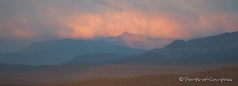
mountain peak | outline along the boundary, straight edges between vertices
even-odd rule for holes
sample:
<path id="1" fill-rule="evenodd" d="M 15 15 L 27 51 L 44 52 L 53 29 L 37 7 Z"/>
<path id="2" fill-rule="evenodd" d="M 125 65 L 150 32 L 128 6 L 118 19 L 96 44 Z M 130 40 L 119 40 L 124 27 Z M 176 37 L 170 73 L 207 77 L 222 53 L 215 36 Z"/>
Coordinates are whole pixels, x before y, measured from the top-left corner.
<path id="1" fill-rule="evenodd" d="M 123 34 L 131 34 L 129 33 L 126 31 L 125 30 Z"/>
<path id="2" fill-rule="evenodd" d="M 126 31 L 124 32 L 120 35 L 115 38 L 129 41 L 146 41 L 147 39 L 147 37 L 139 34 L 136 34 L 130 33 Z"/>
<path id="3" fill-rule="evenodd" d="M 172 42 L 174 40 L 156 40 L 152 38 L 150 38 L 146 36 L 139 34 L 130 33 L 126 31 L 124 32 L 120 35 L 114 38 L 114 41 L 121 45 L 130 47 L 131 48 L 144 49 L 148 50 L 156 48 L 161 48 L 168 44 Z"/>
<path id="4" fill-rule="evenodd" d="M 125 36 L 132 35 L 138 35 L 140 34 L 136 34 L 130 33 L 126 31 L 124 32 L 120 35 L 118 36 L 127 35 Z"/>

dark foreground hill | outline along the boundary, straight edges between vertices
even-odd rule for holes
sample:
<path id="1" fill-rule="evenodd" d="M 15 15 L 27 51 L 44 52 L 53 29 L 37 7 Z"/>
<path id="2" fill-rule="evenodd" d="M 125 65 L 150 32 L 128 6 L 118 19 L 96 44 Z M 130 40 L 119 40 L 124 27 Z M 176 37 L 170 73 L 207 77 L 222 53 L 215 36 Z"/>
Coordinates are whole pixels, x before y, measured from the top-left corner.
<path id="1" fill-rule="evenodd" d="M 153 74 L 145 75 L 134 77 L 121 77 L 101 78 L 89 80 L 81 82 L 69 83 L 64 84 L 46 85 L 44 86 L 237 86 L 238 82 L 238 67 L 226 67 L 228 68 L 223 68 L 218 70 L 208 71 L 196 73 L 182 74 Z M 27 84 L 2 84 L 2 86 L 27 86 L 27 85 Z M 34 86 L 34 85 L 32 84 L 29 84 L 28 86 Z M 38 86 L 40 85 L 36 85 L 35 86 Z M 197 81 L 196 79 L 197 77 Z"/>
<path id="2" fill-rule="evenodd" d="M 131 77 L 148 74 L 154 74 L 161 73 L 159 74 L 171 73 L 182 74 L 186 73 L 199 72 L 208 70 L 212 70 L 220 68 L 232 66 L 237 65 L 237 63 L 235 64 L 225 64 L 205 66 L 140 66 L 120 65 L 103 65 L 99 66 L 96 64 L 88 63 L 84 63 L 82 64 L 66 65 L 36 66 L 16 65 L 4 64 L 0 64 L 0 75 L 1 81 L 0 79 L 0 84 L 5 84 L 9 83 L 14 84 L 36 84 L 34 83 L 41 84 L 45 84 L 66 83 L 83 81 L 91 79 L 106 77 Z"/>
<path id="3" fill-rule="evenodd" d="M 237 83 L 238 77 L 238 67 L 227 67 L 229 68 L 218 69 L 220 70 L 209 71 L 196 73 L 184 74 L 157 74 L 145 75 L 136 77 L 118 78 L 105 78 L 95 79 L 77 83 L 73 83 L 61 85 L 57 85 L 60 86 L 237 86 L 238 82 Z M 191 79 L 198 78 L 200 78 L 202 80 L 200 81 L 190 80 L 192 81 L 185 81 L 186 76 L 187 77 Z M 202 79 L 207 79 L 206 78 L 214 81 L 210 81 L 208 79 L 205 83 Z"/>

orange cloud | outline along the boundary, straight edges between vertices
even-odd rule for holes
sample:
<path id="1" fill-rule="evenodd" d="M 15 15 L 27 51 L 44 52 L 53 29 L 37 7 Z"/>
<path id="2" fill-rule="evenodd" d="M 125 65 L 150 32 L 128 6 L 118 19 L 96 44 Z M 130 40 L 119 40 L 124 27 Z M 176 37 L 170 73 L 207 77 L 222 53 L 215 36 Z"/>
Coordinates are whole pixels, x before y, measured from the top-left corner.
<path id="1" fill-rule="evenodd" d="M 31 31 L 22 30 L 18 29 L 14 29 L 13 31 L 12 29 L 12 32 L 15 37 L 24 38 L 30 38 L 36 36 L 35 32 Z"/>
<path id="2" fill-rule="evenodd" d="M 193 2 L 185 0 L 169 0 L 171 1 L 163 0 L 128 0 L 124 1 L 118 0 L 92 0 L 70 1 L 66 1 L 62 1 L 57 3 L 54 1 L 43 2 L 39 2 L 40 4 L 32 8 L 37 8 L 32 11 L 33 13 L 28 16 L 24 16 L 20 12 L 17 18 L 11 17 L 7 23 L 9 23 L 12 25 L 3 25 L 7 22 L 4 22 L 0 27 L 9 28 L 4 32 L 7 32 L 13 36 L 25 38 L 33 37 L 43 38 L 46 34 L 56 38 L 74 38 L 81 39 L 79 38 L 88 39 L 98 37 L 118 36 L 125 31 L 132 33 L 139 34 L 159 38 L 168 38 L 187 39 L 195 37 L 202 37 L 210 35 L 219 34 L 225 32 L 238 31 L 238 13 L 228 6 L 237 6 L 232 3 L 234 2 L 227 1 L 228 5 L 224 5 L 219 1 L 206 1 L 201 0 Z M 17 7 L 19 8 L 25 5 L 21 5 Z M 219 7 L 222 5 L 224 9 Z M 227 12 L 227 9 L 232 10 Z M 1 34 L 8 35 L 1 32 Z"/>
<path id="3" fill-rule="evenodd" d="M 68 36 L 72 38 L 92 38 L 96 36 L 117 36 L 126 31 L 133 33 L 146 35 L 149 36 L 156 37 L 177 38 L 186 38 L 190 37 L 188 32 L 184 30 L 182 25 L 174 20 L 169 17 L 171 16 L 161 15 L 156 15 L 156 14 L 149 16 L 151 15 L 142 15 L 136 12 L 130 11 L 122 11 L 116 12 L 112 11 L 111 13 L 110 11 L 102 14 L 92 14 L 88 13 L 84 14 L 72 15 L 66 18 L 64 18 L 59 21 L 63 21 L 62 24 L 73 29 L 73 32 L 69 35 Z"/>

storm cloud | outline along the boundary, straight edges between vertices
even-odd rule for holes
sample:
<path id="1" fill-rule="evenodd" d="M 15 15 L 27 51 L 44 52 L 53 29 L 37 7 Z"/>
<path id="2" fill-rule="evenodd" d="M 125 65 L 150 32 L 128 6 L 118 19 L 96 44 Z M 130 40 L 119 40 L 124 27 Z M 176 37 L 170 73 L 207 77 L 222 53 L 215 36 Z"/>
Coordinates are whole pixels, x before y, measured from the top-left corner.
<path id="1" fill-rule="evenodd" d="M 125 31 L 137 34 L 140 34 L 156 38 L 167 38 L 186 39 L 202 37 L 228 32 L 237 31 L 238 29 L 238 1 L 236 0 L 163 0 L 32 0 L 0 0 L 0 39 L 7 39 L 11 40 L 20 39 L 32 39 L 36 40 L 57 39 L 65 38 L 88 39 L 98 37 L 118 36 Z"/>

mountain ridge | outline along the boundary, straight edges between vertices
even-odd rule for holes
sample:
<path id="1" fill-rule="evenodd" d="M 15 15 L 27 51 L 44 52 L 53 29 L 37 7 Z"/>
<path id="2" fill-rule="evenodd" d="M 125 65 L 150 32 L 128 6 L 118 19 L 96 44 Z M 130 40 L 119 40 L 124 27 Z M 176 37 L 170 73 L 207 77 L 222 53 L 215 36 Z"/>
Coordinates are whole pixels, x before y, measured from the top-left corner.
<path id="1" fill-rule="evenodd" d="M 165 39 L 160 38 L 162 39 L 157 39 L 157 40 L 150 37 L 145 36 L 143 35 L 130 33 L 125 31 L 125 32 L 118 36 L 113 39 L 114 42 L 116 42 L 120 45 L 131 47 L 131 48 L 144 49 L 148 50 L 156 48 L 161 48 L 165 46 L 173 41 L 173 39 L 167 39 L 163 38 Z"/>
<path id="2" fill-rule="evenodd" d="M 222 34 L 214 36 L 204 37 L 205 38 L 194 39 L 186 41 L 182 40 L 176 40 L 171 43 L 165 47 L 163 48 L 150 50 L 143 54 L 137 55 L 138 56 L 133 56 L 123 60 L 119 61 L 118 62 L 117 64 L 138 65 L 196 65 L 201 64 L 199 65 L 206 64 L 216 64 L 234 62 L 238 62 L 238 30 L 237 32 L 227 33 Z"/>
<path id="3" fill-rule="evenodd" d="M 78 55 L 81 55 L 87 53 L 113 53 L 132 54 L 138 54 L 143 53 L 146 51 L 142 49 L 137 49 L 126 47 L 127 46 L 122 46 L 105 41 L 101 41 L 83 40 L 65 39 L 63 40 L 53 40 L 37 42 L 33 43 L 27 47 L 17 53 L 4 53 L 0 54 L 0 58 L 2 59 L 0 62 L 7 63 L 21 64 L 34 65 L 47 65 L 58 64 L 69 60 Z"/>

